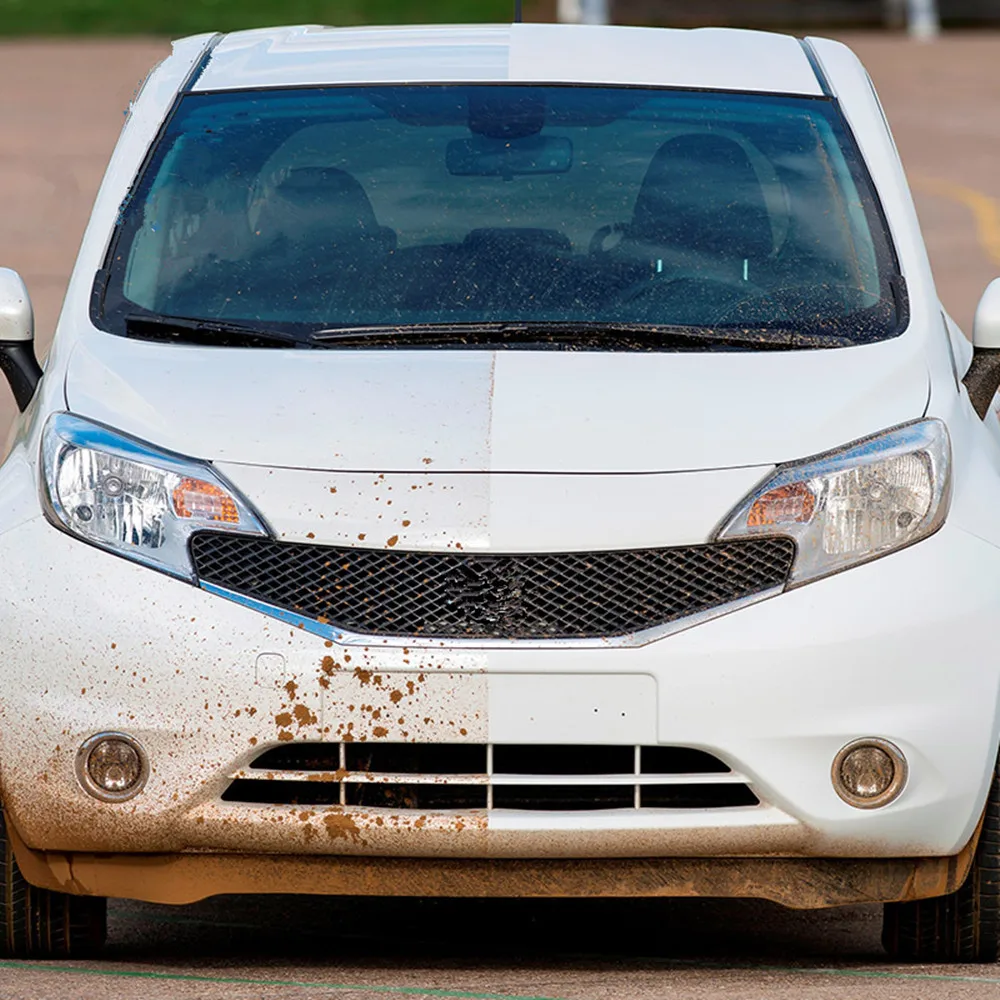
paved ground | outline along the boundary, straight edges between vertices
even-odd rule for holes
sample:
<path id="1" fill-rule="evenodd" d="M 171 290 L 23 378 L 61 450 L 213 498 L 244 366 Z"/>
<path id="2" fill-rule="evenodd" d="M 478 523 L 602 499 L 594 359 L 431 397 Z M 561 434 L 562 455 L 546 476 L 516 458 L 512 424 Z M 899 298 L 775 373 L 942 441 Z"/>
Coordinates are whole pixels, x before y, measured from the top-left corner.
<path id="1" fill-rule="evenodd" d="M 111 947 L 105 963 L 88 963 L 84 973 L 62 964 L 0 963 L 0 994 L 5 1000 L 211 998 L 238 1000 L 303 997 L 360 1000 L 381 994 L 389 998 L 432 998 L 566 1000 L 836 1000 L 860 997 L 962 1000 L 1000 994 L 1000 971 L 989 968 L 894 968 L 885 964 L 878 943 L 878 913 L 867 906 L 807 915 L 749 902 L 592 903 L 588 904 L 496 902 L 360 904 L 278 897 L 260 901 L 232 898 L 179 909 L 129 904 L 114 907 Z"/>
<path id="2" fill-rule="evenodd" d="M 389 997 L 518 997 L 640 1000 L 882 998 L 982 998 L 1000 995 L 1000 968 L 899 968 L 887 966 L 879 947 L 878 911 L 870 907 L 802 915 L 764 904 L 685 901 L 644 905 L 346 903 L 281 898 L 261 900 L 226 899 L 178 909 L 121 903 L 112 905 L 109 961 L 82 967 L 0 962 L 0 995 L 8 1000 L 70 998 L 156 998 Z M 167 52 L 164 42 L 3 44 L 0 52 L 0 263 L 20 269 L 35 298 L 40 342 L 46 343 L 57 317 L 62 291 L 127 100 L 148 66 Z M 967 330 L 979 293 L 1000 267 L 1000 35 L 952 36 L 932 47 L 872 36 L 850 38 L 872 70 L 911 176 L 945 304 Z M 14 411 L 0 386 L 0 430 Z"/>

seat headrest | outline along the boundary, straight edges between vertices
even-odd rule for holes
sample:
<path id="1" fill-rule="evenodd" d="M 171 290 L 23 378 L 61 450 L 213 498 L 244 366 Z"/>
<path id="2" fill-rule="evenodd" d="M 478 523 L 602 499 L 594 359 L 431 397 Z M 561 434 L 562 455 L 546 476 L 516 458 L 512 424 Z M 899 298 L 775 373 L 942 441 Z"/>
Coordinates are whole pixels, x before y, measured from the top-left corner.
<path id="1" fill-rule="evenodd" d="M 257 227 L 263 237 L 283 236 L 293 243 L 308 242 L 326 243 L 331 238 L 338 242 L 352 235 L 360 237 L 378 234 L 379 228 L 371 202 L 357 179 L 345 171 L 328 167 L 302 167 L 291 170 L 273 189 L 262 205 Z"/>
<path id="2" fill-rule="evenodd" d="M 707 133 L 677 136 L 663 144 L 650 163 L 638 195 L 629 232 L 629 238 L 682 250 L 733 258 L 763 258 L 773 251 L 773 236 L 762 185 L 744 149 L 735 140 Z"/>

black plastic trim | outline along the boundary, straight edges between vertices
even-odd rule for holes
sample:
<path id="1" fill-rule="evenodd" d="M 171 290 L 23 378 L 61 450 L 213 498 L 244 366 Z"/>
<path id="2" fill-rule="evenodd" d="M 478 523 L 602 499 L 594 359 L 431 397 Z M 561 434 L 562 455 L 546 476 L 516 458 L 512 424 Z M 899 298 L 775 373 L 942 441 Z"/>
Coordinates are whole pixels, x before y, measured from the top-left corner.
<path id="1" fill-rule="evenodd" d="M 970 401 L 980 419 L 985 419 L 991 402 L 1000 384 L 1000 349 L 994 350 L 975 348 L 971 364 L 962 381 L 966 387 Z"/>
<path id="2" fill-rule="evenodd" d="M 35 354 L 33 341 L 0 341 L 0 367 L 10 386 L 20 411 L 25 411 L 32 399 L 43 373 Z"/>

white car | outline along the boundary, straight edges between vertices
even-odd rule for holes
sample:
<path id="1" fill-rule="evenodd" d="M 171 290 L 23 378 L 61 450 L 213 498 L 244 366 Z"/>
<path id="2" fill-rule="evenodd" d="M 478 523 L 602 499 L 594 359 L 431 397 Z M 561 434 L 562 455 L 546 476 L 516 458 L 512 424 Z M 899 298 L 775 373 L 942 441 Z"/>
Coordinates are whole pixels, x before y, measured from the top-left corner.
<path id="1" fill-rule="evenodd" d="M 941 309 L 901 164 L 868 76 L 851 51 L 834 41 L 732 31 L 520 25 L 342 30 L 306 26 L 184 39 L 147 80 L 116 147 L 75 267 L 44 376 L 33 356 L 30 302 L 16 273 L 0 274 L 0 362 L 22 408 L 0 472 L 0 618 L 4 640 L 0 775 L 4 822 L 0 940 L 12 956 L 80 954 L 101 944 L 107 896 L 183 904 L 219 892 L 481 896 L 746 896 L 804 908 L 883 900 L 886 947 L 899 959 L 994 961 L 1000 945 L 1000 791 L 997 780 L 1000 582 L 1000 284 L 980 304 L 972 346 Z"/>

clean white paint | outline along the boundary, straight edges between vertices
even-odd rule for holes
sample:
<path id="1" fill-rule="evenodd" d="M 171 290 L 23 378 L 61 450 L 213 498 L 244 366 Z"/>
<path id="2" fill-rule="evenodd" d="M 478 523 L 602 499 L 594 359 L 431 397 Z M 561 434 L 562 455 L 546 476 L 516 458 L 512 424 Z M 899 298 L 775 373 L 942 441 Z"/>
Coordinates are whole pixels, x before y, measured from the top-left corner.
<path id="1" fill-rule="evenodd" d="M 521 23 L 503 26 L 382 28 L 325 28 L 313 25 L 232 33 L 219 44 L 196 87 L 201 91 L 266 86 L 364 83 L 479 82 L 484 80 L 523 82 L 598 83 L 763 91 L 817 95 L 821 91 L 797 40 L 788 36 L 730 29 L 681 30 Z"/>
<path id="2" fill-rule="evenodd" d="M 489 740 L 494 743 L 633 744 L 650 745 L 657 743 L 657 686 L 655 678 L 647 675 L 599 674 L 500 674 L 491 674 L 489 681 Z"/>
<path id="3" fill-rule="evenodd" d="M 994 279 L 989 285 L 978 303 L 973 326 L 973 342 L 976 347 L 991 350 L 1000 350 L 1000 279 Z"/>
<path id="4" fill-rule="evenodd" d="M 734 506 L 772 471 L 772 465 L 694 473 L 623 475 L 488 474 L 423 472 L 410 474 L 336 473 L 217 462 L 217 467 L 254 505 L 280 539 L 383 549 L 390 538 L 399 550 L 529 552 L 551 550 L 588 551 L 705 543 Z"/>
<path id="5" fill-rule="evenodd" d="M 217 349 L 133 341 L 94 332 L 80 340 L 66 372 L 66 396 L 71 410 L 168 449 L 216 461 L 335 471 L 601 473 L 665 472 L 766 465 L 803 458 L 922 415 L 927 402 L 927 365 L 918 337 L 923 321 L 914 319 L 914 329 L 902 338 L 868 346 L 831 351 L 700 353 L 646 353 L 511 351 L 268 351 L 265 365 L 256 349 Z M 190 403 L 177 406 L 177 385 L 185 385 Z M 933 327 L 944 343 L 939 315 Z"/>

